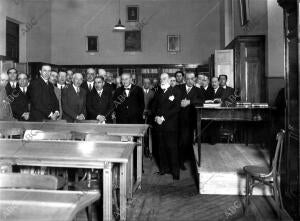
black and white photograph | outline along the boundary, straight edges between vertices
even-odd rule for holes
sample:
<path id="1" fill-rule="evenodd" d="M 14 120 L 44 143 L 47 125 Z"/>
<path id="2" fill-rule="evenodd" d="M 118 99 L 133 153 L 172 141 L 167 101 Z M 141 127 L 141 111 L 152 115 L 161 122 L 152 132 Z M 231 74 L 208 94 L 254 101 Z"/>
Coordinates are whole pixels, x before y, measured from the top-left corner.
<path id="1" fill-rule="evenodd" d="M 0 0 L 0 220 L 7 221 L 262 221 L 300 221 L 300 147 L 299 78 L 300 0 L 41 0 Z"/>

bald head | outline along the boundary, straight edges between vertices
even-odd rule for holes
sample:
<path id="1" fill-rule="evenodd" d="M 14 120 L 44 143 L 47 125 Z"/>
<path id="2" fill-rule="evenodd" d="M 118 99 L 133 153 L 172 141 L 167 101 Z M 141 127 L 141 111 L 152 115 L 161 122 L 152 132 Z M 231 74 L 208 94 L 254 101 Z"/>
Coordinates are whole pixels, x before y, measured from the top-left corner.
<path id="1" fill-rule="evenodd" d="M 73 83 L 76 87 L 80 87 L 83 81 L 83 77 L 81 73 L 74 73 L 73 76 L 73 80 L 72 78 Z"/>
<path id="2" fill-rule="evenodd" d="M 122 83 L 124 87 L 128 87 L 132 82 L 132 77 L 130 73 L 122 73 L 121 78 Z"/>
<path id="3" fill-rule="evenodd" d="M 6 87 L 5 86 L 7 85 L 9 77 L 7 74 L 8 73 L 1 73 L 0 76 L 0 86 Z"/>
<path id="4" fill-rule="evenodd" d="M 87 76 L 87 81 L 89 82 L 93 82 L 95 78 L 96 72 L 94 68 L 88 68 L 86 74 L 87 72 L 86 78 Z"/>

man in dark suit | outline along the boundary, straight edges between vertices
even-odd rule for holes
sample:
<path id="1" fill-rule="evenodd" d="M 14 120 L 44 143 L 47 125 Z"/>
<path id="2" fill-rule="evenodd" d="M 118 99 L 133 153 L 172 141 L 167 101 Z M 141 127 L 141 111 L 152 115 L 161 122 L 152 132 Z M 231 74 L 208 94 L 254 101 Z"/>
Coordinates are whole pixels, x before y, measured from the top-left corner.
<path id="1" fill-rule="evenodd" d="M 72 85 L 73 71 L 71 70 L 67 70 L 66 73 L 66 85 Z"/>
<path id="2" fill-rule="evenodd" d="M 114 82 L 114 78 L 112 73 L 108 72 L 107 71 L 107 75 L 106 82 L 108 86 L 110 86 L 112 91 L 115 91 L 116 89 L 116 84 Z"/>
<path id="3" fill-rule="evenodd" d="M 154 91 L 150 90 L 151 82 L 149 78 L 145 78 L 143 81 L 143 85 L 144 103 L 145 107 L 144 110 L 143 117 L 145 121 L 146 124 L 151 119 L 147 119 L 151 116 L 151 104 L 153 100 L 154 96 Z"/>
<path id="4" fill-rule="evenodd" d="M 11 95 L 14 90 L 18 87 L 17 74 L 17 70 L 14 68 L 9 68 L 7 72 L 9 79 L 8 83 L 6 84 L 5 88 L 7 95 L 7 96 Z"/>
<path id="5" fill-rule="evenodd" d="M 28 82 L 28 78 L 26 74 L 24 73 L 19 73 L 18 76 L 18 86 L 15 93 L 13 95 L 17 94 L 16 95 L 11 103 L 11 106 L 14 118 L 19 120 L 21 121 L 25 121 L 29 120 L 29 109 L 30 103 L 28 95 L 28 86 L 27 88 Z"/>
<path id="6" fill-rule="evenodd" d="M 179 85 L 177 86 L 181 93 L 181 107 L 179 117 L 180 127 L 179 144 L 180 168 L 185 171 L 184 161 L 193 159 L 193 146 L 194 132 L 196 128 L 197 119 L 195 106 L 202 105 L 204 101 L 204 97 L 200 89 L 194 86 L 195 82 L 195 74 L 192 72 L 186 73 L 185 78 L 185 84 Z"/>
<path id="7" fill-rule="evenodd" d="M 86 93 L 85 89 L 81 88 L 80 87 L 83 81 L 83 77 L 81 73 L 75 73 L 73 74 L 73 78 L 72 80 L 73 84 L 63 89 L 61 94 L 62 104 L 63 114 L 62 118 L 66 120 L 68 121 L 66 122 L 72 122 L 84 120 L 86 119 Z"/>
<path id="8" fill-rule="evenodd" d="M 143 123 L 144 100 L 144 96 L 142 88 L 138 86 L 131 83 L 132 81 L 131 74 L 129 73 L 123 73 L 121 77 L 122 82 L 123 86 L 119 88 L 117 88 L 114 94 L 113 99 L 116 115 L 116 122 L 122 124 L 139 124 Z"/>
<path id="9" fill-rule="evenodd" d="M 227 86 L 227 79 L 228 79 L 227 75 L 219 75 L 219 79 L 218 77 L 220 87 L 224 89 L 224 94 L 223 92 L 222 100 L 224 100 L 234 95 L 234 88 Z"/>
<path id="10" fill-rule="evenodd" d="M 214 77 L 211 79 L 212 87 L 211 91 L 212 95 L 212 100 L 219 100 L 221 103 L 222 97 L 223 99 L 224 90 L 223 88 L 219 86 L 219 82 L 217 77 Z"/>
<path id="11" fill-rule="evenodd" d="M 113 111 L 113 108 L 112 95 L 109 89 L 104 89 L 103 87 L 105 82 L 103 77 L 101 76 L 96 76 L 94 80 L 94 89 L 87 96 L 87 109 L 88 115 L 90 120 L 97 120 L 101 123 L 103 122 L 108 123 L 112 123 L 111 115 Z"/>
<path id="12" fill-rule="evenodd" d="M 209 84 L 210 82 L 208 77 L 203 75 L 202 82 L 202 86 L 200 87 L 201 91 L 202 95 L 203 93 L 204 99 L 205 100 L 209 100 L 213 99 L 213 93 L 212 93 L 213 91 L 210 85 Z"/>
<path id="13" fill-rule="evenodd" d="M 178 180 L 180 171 L 179 169 L 178 142 L 179 113 L 180 109 L 180 98 L 181 98 L 179 90 L 176 87 L 172 88 L 170 86 L 170 79 L 168 73 L 162 73 L 160 77 L 161 82 L 161 86 L 158 90 L 156 94 L 153 102 L 152 111 L 155 120 L 154 126 L 156 143 L 158 147 L 158 156 L 159 174 L 163 175 L 167 173 L 171 173 L 173 175 L 173 179 Z"/>
<path id="14" fill-rule="evenodd" d="M 10 103 L 11 103 L 14 97 L 12 96 L 11 98 L 7 96 L 5 87 L 6 87 L 9 78 L 7 74 L 5 73 L 0 73 L 0 100 L 1 104 L 0 109 L 0 120 L 14 120 L 12 112 Z"/>
<path id="15" fill-rule="evenodd" d="M 88 93 L 87 94 L 93 90 L 94 86 L 94 79 L 96 75 L 95 69 L 91 68 L 88 68 L 86 74 L 86 81 L 81 84 L 81 88 L 86 89 L 84 90 Z"/>
<path id="16" fill-rule="evenodd" d="M 152 86 L 151 90 L 155 91 L 153 92 L 156 93 L 159 88 L 159 84 L 158 79 L 154 78 L 152 81 Z"/>
<path id="17" fill-rule="evenodd" d="M 182 71 L 178 71 L 175 73 L 176 83 L 178 85 L 180 85 L 185 83 L 184 80 L 184 73 Z"/>
<path id="18" fill-rule="evenodd" d="M 53 85 L 48 81 L 50 76 L 51 70 L 51 66 L 46 64 L 42 66 L 40 72 L 40 77 L 31 82 L 28 88 L 28 94 L 31 102 L 30 115 L 30 121 L 41 121 L 50 119 L 55 121 L 59 116 L 59 104 L 55 94 Z"/>
<path id="19" fill-rule="evenodd" d="M 49 76 L 49 81 L 55 88 L 57 86 L 58 76 L 58 75 L 57 71 L 51 71 L 50 78 Z"/>
<path id="20" fill-rule="evenodd" d="M 59 102 L 59 108 L 60 116 L 58 118 L 59 121 L 60 119 L 61 121 L 63 112 L 62 110 L 61 99 L 61 95 L 62 91 L 66 86 L 66 72 L 61 70 L 58 73 L 58 81 L 56 85 L 56 87 L 54 87 L 54 91 L 57 98 Z"/>

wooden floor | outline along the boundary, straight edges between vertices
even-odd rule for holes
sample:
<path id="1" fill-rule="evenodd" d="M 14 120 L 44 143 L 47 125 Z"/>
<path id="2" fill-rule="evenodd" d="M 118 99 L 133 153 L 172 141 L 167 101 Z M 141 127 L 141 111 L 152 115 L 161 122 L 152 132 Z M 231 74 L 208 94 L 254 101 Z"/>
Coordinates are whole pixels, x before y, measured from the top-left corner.
<path id="1" fill-rule="evenodd" d="M 252 144 L 247 146 L 244 144 L 227 144 L 219 143 L 214 145 L 206 144 L 201 144 L 201 165 L 197 168 L 198 172 L 198 177 L 200 181 L 199 189 L 201 194 L 213 194 L 236 195 L 245 195 L 245 174 L 242 168 L 247 165 L 258 165 L 269 168 L 269 154 L 267 150 L 259 145 Z M 264 185 L 260 185 L 253 189 L 253 195 L 271 195 L 271 191 L 269 187 Z M 195 145 L 194 150 L 196 159 L 198 162 L 198 147 Z"/>
<path id="2" fill-rule="evenodd" d="M 159 176 L 154 173 L 158 171 L 158 169 L 154 162 L 149 159 L 144 159 L 144 172 L 142 180 L 142 189 L 137 191 L 134 195 L 132 200 L 128 203 L 127 216 L 127 220 L 132 221 L 144 221 L 142 220 L 153 221 L 196 221 L 240 220 L 250 221 L 257 220 L 261 221 L 272 220 L 277 220 L 276 216 L 270 204 L 270 197 L 262 196 L 253 196 L 250 206 L 245 210 L 243 204 L 244 200 L 243 196 L 221 195 L 201 195 L 199 194 L 191 172 L 191 163 L 186 163 L 187 171 L 181 171 L 181 176 L 179 181 L 173 181 L 172 176 L 170 175 Z M 77 217 L 77 221 L 87 220 L 84 210 Z"/>

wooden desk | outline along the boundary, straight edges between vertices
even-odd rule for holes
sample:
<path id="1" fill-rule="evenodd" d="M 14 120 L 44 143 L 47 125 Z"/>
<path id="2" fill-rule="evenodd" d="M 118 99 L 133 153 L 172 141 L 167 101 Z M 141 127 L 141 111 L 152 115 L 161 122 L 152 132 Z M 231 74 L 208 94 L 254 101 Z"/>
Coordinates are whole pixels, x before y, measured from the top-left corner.
<path id="1" fill-rule="evenodd" d="M 196 107 L 197 113 L 197 130 L 198 152 L 198 166 L 200 166 L 201 160 L 201 123 L 203 120 L 212 121 L 219 121 L 248 122 L 270 122 L 271 116 L 271 112 L 272 108 L 268 107 Z"/>
<path id="2" fill-rule="evenodd" d="M 126 220 L 126 204 L 127 200 L 126 187 L 126 182 L 127 164 L 131 165 L 133 152 L 134 148 L 136 144 L 132 142 L 100 142 L 78 141 L 34 141 L 16 140 L 4 139 L 0 141 L 0 161 L 9 162 L 18 165 L 55 167 L 76 168 L 86 168 L 103 169 L 103 212 L 104 220 L 112 220 L 112 164 L 116 163 L 120 164 L 120 214 L 121 220 Z"/>
<path id="3" fill-rule="evenodd" d="M 150 125 L 144 124 L 109 124 L 87 123 L 78 123 L 52 122 L 35 122 L 13 121 L 0 121 L 0 131 L 9 128 L 21 128 L 24 130 L 32 130 L 55 131 L 57 132 L 62 131 L 71 131 L 86 134 L 90 133 L 95 134 L 102 134 L 122 136 L 130 136 L 137 137 L 137 180 L 135 184 L 133 189 L 141 188 L 142 171 L 143 151 L 143 143 L 144 137 Z M 152 150 L 152 145 L 151 138 L 149 138 L 149 149 Z M 133 195 L 130 192 L 129 195 Z"/>
<path id="4" fill-rule="evenodd" d="M 20 221 L 27 220 L 36 221 L 40 220 L 49 221 L 51 220 L 72 221 L 75 217 L 78 212 L 98 200 L 100 196 L 99 192 L 93 191 L 86 192 L 78 191 L 66 191 L 44 190 L 11 189 L 0 189 L 0 219 L 8 221 Z"/>

